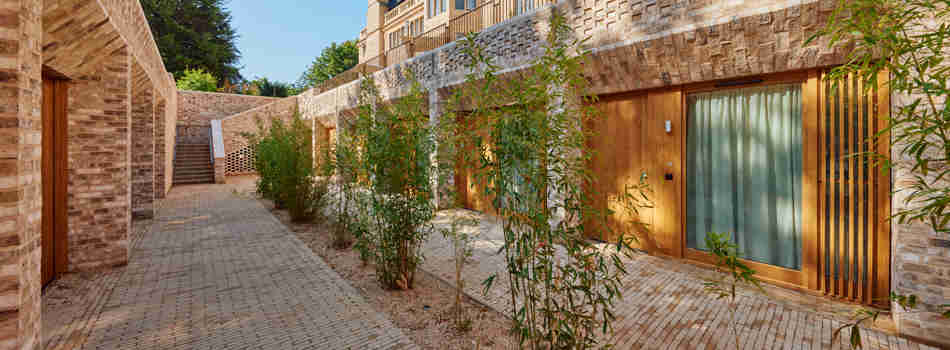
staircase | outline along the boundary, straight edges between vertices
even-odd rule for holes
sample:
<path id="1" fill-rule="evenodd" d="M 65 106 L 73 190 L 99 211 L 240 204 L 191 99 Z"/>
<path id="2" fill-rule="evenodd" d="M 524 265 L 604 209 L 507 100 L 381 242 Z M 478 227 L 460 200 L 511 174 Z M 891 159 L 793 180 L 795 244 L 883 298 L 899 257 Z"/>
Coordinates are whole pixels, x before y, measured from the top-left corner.
<path id="1" fill-rule="evenodd" d="M 198 184 L 203 184 L 214 183 L 214 168 L 211 161 L 210 144 L 190 143 L 183 144 L 179 142 L 176 146 L 176 150 L 173 183 L 175 185 Z"/>

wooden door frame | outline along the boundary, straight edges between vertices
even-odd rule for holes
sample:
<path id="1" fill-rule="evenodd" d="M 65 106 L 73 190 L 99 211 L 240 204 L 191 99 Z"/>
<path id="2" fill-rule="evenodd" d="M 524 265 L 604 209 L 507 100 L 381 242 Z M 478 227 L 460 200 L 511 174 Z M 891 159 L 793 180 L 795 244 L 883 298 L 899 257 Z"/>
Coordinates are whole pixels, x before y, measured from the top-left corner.
<path id="1" fill-rule="evenodd" d="M 814 70 L 774 74 L 755 78 L 754 82 L 732 86 L 721 86 L 721 81 L 699 83 L 682 87 L 681 116 L 681 123 L 684 127 L 680 140 L 682 150 L 687 150 L 687 140 L 690 130 L 686 127 L 688 120 L 688 96 L 697 93 L 787 84 L 802 84 L 802 137 L 803 143 L 802 206 L 802 237 L 801 241 L 802 263 L 800 271 L 745 259 L 740 260 L 758 273 L 758 278 L 770 283 L 798 290 L 817 290 L 817 257 L 819 207 L 818 209 L 817 158 L 819 133 L 817 129 L 819 116 L 817 107 L 818 95 L 818 73 Z M 681 258 L 711 267 L 716 265 L 716 258 L 710 253 L 687 247 L 686 230 L 686 220 L 681 220 Z M 684 219 L 687 214 L 687 181 L 680 181 L 680 211 Z M 680 156 L 682 174 L 681 179 L 686 179 L 688 172 L 686 157 Z"/>
<path id="2" fill-rule="evenodd" d="M 43 193 L 42 200 L 44 207 L 42 211 L 43 220 L 42 230 L 52 230 L 52 240 L 41 244 L 53 244 L 52 254 L 53 254 L 52 278 L 47 281 L 45 273 L 42 277 L 45 284 L 54 279 L 58 275 L 68 270 L 68 206 L 67 202 L 68 184 L 68 123 L 67 119 L 68 107 L 68 94 L 69 80 L 62 75 L 44 67 L 43 74 L 43 104 L 46 104 L 46 94 L 53 94 L 52 115 L 42 112 L 42 136 L 41 185 Z M 53 208 L 46 208 L 50 201 Z M 47 259 L 43 258 L 41 264 Z"/>

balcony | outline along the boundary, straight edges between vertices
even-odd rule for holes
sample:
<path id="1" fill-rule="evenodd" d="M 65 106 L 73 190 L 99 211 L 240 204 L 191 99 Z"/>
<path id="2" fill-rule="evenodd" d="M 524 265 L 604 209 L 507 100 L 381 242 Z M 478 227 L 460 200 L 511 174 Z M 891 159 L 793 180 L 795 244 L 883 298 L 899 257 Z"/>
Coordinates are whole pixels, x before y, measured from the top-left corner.
<path id="1" fill-rule="evenodd" d="M 450 19 L 447 23 L 435 27 L 423 33 L 408 39 L 398 46 L 392 48 L 380 55 L 367 60 L 315 87 L 315 93 L 322 93 L 357 79 L 364 74 L 370 74 L 401 62 L 420 54 L 440 47 L 471 33 L 479 32 L 493 25 L 547 5 L 555 3 L 559 0 L 482 0 L 479 6 L 464 12 Z M 386 21 L 396 17 L 401 13 L 405 13 L 414 6 L 423 4 L 425 0 L 407 0 L 386 13 Z"/>
<path id="2" fill-rule="evenodd" d="M 393 8 L 387 11 L 384 16 L 384 23 L 388 23 L 396 19 L 402 14 L 407 13 L 413 8 L 424 4 L 424 0 L 406 0 L 401 3 Z"/>

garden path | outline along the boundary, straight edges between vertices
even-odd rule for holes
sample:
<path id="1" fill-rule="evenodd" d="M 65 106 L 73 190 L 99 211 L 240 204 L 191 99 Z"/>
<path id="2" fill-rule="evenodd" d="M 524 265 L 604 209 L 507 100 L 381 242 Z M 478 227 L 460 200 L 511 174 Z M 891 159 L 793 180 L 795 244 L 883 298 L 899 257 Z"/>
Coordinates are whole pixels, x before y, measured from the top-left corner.
<path id="1" fill-rule="evenodd" d="M 415 345 L 383 315 L 373 310 L 351 286 L 255 200 L 240 195 L 226 184 L 175 187 L 168 198 L 157 203 L 155 218 L 139 230 L 132 243 L 130 263 L 126 266 L 97 274 L 64 277 L 49 288 L 44 296 L 44 316 L 52 315 L 44 324 L 44 346 L 48 349 L 414 349 Z M 71 290 L 83 292 L 71 307 L 63 304 Z M 82 288 L 70 288 L 68 283 L 78 283 Z"/>

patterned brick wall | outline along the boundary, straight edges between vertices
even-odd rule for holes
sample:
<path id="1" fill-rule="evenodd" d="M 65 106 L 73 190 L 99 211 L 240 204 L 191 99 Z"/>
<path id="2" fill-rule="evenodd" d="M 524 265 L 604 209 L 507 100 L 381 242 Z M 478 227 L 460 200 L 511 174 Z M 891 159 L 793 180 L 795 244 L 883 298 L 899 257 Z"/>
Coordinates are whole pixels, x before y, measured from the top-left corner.
<path id="1" fill-rule="evenodd" d="M 843 63 L 848 47 L 828 48 L 826 40 L 803 46 L 804 40 L 825 24 L 834 8 L 835 0 L 762 0 L 740 1 L 686 0 L 564 0 L 555 5 L 566 17 L 577 38 L 587 38 L 593 56 L 585 69 L 597 95 L 830 66 Z M 900 314 L 896 318 L 902 332 L 915 337 L 950 345 L 950 321 L 939 320 L 933 305 L 950 302 L 950 235 L 936 233 L 923 225 L 893 225 L 895 262 L 892 266 L 895 291 L 917 293 L 923 297 L 924 308 L 931 312 Z M 551 6 L 528 15 L 517 17 L 488 28 L 480 33 L 477 39 L 496 63 L 508 71 L 523 69 L 541 53 L 551 11 Z M 374 79 L 381 85 L 384 99 L 396 98 L 405 92 L 404 69 L 411 68 L 426 88 L 444 93 L 464 80 L 465 71 L 461 48 L 452 43 L 373 74 Z M 300 112 L 305 117 L 331 126 L 341 113 L 356 107 L 359 83 L 353 82 L 319 94 L 311 90 L 300 94 Z M 894 170 L 895 184 L 912 176 L 906 165 Z M 894 210 L 899 210 L 902 200 L 900 196 L 893 199 Z"/>
<path id="2" fill-rule="evenodd" d="M 265 122 L 273 118 L 279 118 L 287 122 L 291 120 L 298 107 L 298 96 L 286 98 L 270 104 L 263 106 L 226 118 L 222 120 L 222 132 L 226 157 L 226 163 L 242 163 L 246 165 L 238 168 L 247 168 L 246 164 L 252 155 L 245 148 L 249 145 L 241 133 L 258 133 L 258 120 Z M 236 167 L 232 164 L 230 169 L 225 170 L 227 174 L 244 173 L 248 171 L 235 171 Z M 242 158 L 243 161 L 235 158 Z"/>
<path id="3" fill-rule="evenodd" d="M 11 0 L 0 3 L 0 87 L 0 196 L 0 348 L 37 349 L 41 322 L 40 307 L 41 212 L 42 202 L 41 179 L 41 86 L 41 2 L 37 0 Z"/>
<path id="4" fill-rule="evenodd" d="M 159 199 L 164 198 L 166 191 L 165 176 L 172 173 L 171 169 L 166 169 L 165 158 L 167 157 L 165 149 L 166 135 L 166 101 L 159 96 L 153 105 L 154 123 L 152 131 L 154 135 L 153 154 L 153 167 L 154 171 L 153 190 L 154 198 Z"/>
<path id="5" fill-rule="evenodd" d="M 135 61 L 140 63 L 154 86 L 158 90 L 159 94 L 167 99 L 172 99 L 177 90 L 174 79 L 165 70 L 164 64 L 143 11 L 140 1 L 116 0 L 97 0 L 123 40 L 125 44 L 129 46 L 129 51 Z M 46 0 L 47 2 L 54 1 L 66 1 L 64 0 Z M 75 4 L 75 0 L 69 0 Z"/>
<path id="6" fill-rule="evenodd" d="M 178 125 L 208 125 L 212 119 L 220 119 L 280 100 L 280 98 L 204 92 L 179 90 L 178 121 Z"/>
<path id="7" fill-rule="evenodd" d="M 917 338 L 932 340 L 942 344 L 950 344 L 950 319 L 940 317 L 940 305 L 950 305 L 950 233 L 940 233 L 932 229 L 930 225 L 919 222 L 900 224 L 893 222 L 892 226 L 893 244 L 892 287 L 900 294 L 914 294 L 920 297 L 918 309 L 905 313 L 895 304 L 893 308 L 896 312 L 896 320 L 902 332 Z M 906 201 L 909 192 L 901 190 L 916 182 L 915 177 L 921 174 L 912 171 L 915 162 L 912 156 L 901 154 L 902 145 L 893 145 L 891 157 L 895 164 L 892 172 L 894 187 L 897 191 L 892 202 L 892 213 L 912 208 L 916 205 Z M 892 113 L 902 106 L 906 106 L 922 96 L 893 94 L 892 99 Z M 937 100 L 941 107 L 947 102 Z M 945 180 L 943 186 L 950 186 Z"/>
<path id="8" fill-rule="evenodd" d="M 128 236 L 131 222 L 130 183 L 130 139 L 131 105 L 130 57 L 127 48 L 123 47 L 107 56 L 96 70 L 74 81 L 70 89 L 69 122 L 69 174 L 70 182 L 68 198 L 69 212 L 69 270 L 77 270 L 125 264 L 128 260 Z"/>
<path id="9" fill-rule="evenodd" d="M 139 63 L 134 63 L 132 73 L 132 135 L 132 204 L 133 216 L 151 217 L 153 213 L 155 178 L 154 172 L 155 164 L 154 158 L 155 152 L 155 122 L 156 116 L 153 101 L 153 86 Z"/>
<path id="10" fill-rule="evenodd" d="M 175 144 L 178 109 L 178 93 L 168 95 L 170 96 L 165 101 L 165 111 L 164 150 L 165 165 L 164 172 L 165 176 L 164 189 L 161 198 L 171 190 L 173 182 L 173 168 Z M 171 73 L 168 73 L 169 78 L 171 78 Z"/>

